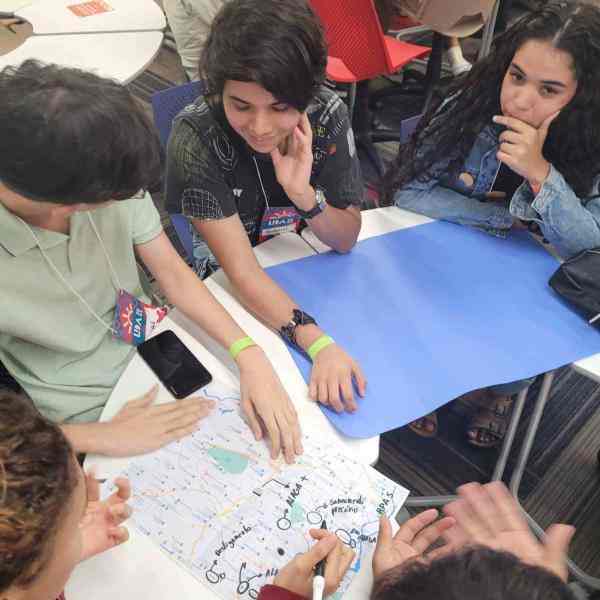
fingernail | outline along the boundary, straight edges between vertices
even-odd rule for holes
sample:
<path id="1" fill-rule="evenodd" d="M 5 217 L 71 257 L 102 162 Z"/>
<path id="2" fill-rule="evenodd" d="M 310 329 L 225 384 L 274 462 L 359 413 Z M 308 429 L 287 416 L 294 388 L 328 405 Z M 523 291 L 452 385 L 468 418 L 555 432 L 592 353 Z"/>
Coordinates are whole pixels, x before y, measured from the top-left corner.
<path id="1" fill-rule="evenodd" d="M 492 122 L 497 122 L 498 117 L 497 116 L 493 116 L 492 120 L 494 121 Z"/>

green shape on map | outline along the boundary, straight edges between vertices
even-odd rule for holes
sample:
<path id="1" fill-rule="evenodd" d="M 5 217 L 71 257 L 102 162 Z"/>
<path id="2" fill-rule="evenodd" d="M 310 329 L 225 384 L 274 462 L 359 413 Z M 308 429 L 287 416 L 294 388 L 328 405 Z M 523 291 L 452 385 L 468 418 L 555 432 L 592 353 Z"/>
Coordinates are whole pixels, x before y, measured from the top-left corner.
<path id="1" fill-rule="evenodd" d="M 242 473 L 246 470 L 249 461 L 247 457 L 236 452 L 217 447 L 213 447 L 208 450 L 208 453 L 226 473 L 238 475 Z"/>
<path id="2" fill-rule="evenodd" d="M 329 595 L 329 600 L 339 600 L 341 599 L 343 595 L 342 592 L 338 591 L 336 592 L 330 596 Z"/>
<path id="3" fill-rule="evenodd" d="M 289 512 L 288 517 L 293 524 L 300 523 L 304 521 L 305 515 L 305 511 L 303 507 L 295 500 Z"/>

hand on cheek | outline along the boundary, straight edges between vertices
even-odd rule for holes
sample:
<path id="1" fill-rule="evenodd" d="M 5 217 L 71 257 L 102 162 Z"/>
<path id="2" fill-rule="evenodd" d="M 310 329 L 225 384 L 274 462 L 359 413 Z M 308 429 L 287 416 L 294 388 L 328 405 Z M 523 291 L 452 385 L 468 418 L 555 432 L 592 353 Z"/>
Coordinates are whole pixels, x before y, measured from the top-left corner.
<path id="1" fill-rule="evenodd" d="M 306 113 L 302 113 L 298 124 L 287 139 L 287 147 L 285 153 L 276 147 L 271 153 L 277 179 L 289 198 L 295 205 L 304 210 L 309 210 L 314 206 L 315 200 L 314 191 L 309 183 L 312 170 L 313 158 L 312 147 L 313 137 L 311 124 Z"/>

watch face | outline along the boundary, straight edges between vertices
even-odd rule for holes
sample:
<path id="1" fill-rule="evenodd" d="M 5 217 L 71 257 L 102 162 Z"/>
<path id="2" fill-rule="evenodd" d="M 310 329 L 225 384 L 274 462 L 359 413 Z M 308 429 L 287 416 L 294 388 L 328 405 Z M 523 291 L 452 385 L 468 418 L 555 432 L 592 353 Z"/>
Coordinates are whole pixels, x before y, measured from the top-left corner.
<path id="1" fill-rule="evenodd" d="M 318 189 L 316 191 L 316 200 L 317 206 L 321 212 L 325 209 L 326 205 L 326 201 L 325 196 L 322 190 Z"/>

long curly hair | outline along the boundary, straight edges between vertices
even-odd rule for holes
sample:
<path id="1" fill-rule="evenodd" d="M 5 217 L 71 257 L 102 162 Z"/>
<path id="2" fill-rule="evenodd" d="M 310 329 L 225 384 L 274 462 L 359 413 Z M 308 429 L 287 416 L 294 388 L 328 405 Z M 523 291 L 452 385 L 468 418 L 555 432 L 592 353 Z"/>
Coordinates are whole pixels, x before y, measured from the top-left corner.
<path id="1" fill-rule="evenodd" d="M 524 16 L 496 40 L 489 55 L 475 64 L 469 73 L 453 82 L 446 95 L 447 101 L 442 98 L 436 99 L 422 119 L 410 142 L 401 148 L 396 159 L 385 175 L 383 183 L 383 203 L 392 203 L 395 192 L 414 179 L 425 180 L 431 177 L 431 167 L 443 160 L 449 160 L 448 171 L 453 174 L 458 172 L 482 129 L 491 124 L 493 115 L 501 114 L 500 93 L 503 80 L 517 50 L 530 40 L 549 41 L 554 48 L 567 52 L 572 57 L 574 73 L 578 84 L 575 96 L 552 123 L 543 150 L 545 158 L 554 165 L 579 197 L 585 197 L 591 193 L 595 177 L 600 173 L 600 9 L 588 3 L 579 1 L 552 0 Z"/>
<path id="2" fill-rule="evenodd" d="M 13 586 L 26 587 L 35 580 L 51 555 L 56 532 L 65 513 L 70 507 L 70 499 L 78 482 L 71 447 L 58 426 L 40 415 L 26 399 L 11 392 L 0 391 L 0 594 Z"/>

